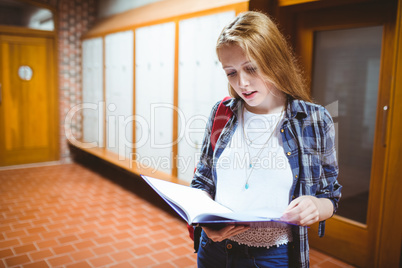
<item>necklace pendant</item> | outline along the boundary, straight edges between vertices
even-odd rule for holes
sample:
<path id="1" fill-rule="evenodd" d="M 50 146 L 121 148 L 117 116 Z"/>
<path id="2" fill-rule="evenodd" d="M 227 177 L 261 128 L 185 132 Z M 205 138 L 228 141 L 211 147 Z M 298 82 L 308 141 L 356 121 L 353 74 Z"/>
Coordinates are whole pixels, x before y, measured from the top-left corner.
<path id="1" fill-rule="evenodd" d="M 245 187 L 246 190 L 249 189 L 249 184 L 247 183 L 246 182 Z"/>

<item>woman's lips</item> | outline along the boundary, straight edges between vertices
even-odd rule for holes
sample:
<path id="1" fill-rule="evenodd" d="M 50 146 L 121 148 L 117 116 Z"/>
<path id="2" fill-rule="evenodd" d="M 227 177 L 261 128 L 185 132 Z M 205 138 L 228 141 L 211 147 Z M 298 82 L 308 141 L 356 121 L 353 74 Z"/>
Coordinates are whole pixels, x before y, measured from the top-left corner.
<path id="1" fill-rule="evenodd" d="M 257 92 L 258 91 L 246 91 L 248 92 L 243 92 L 242 94 L 244 98 L 249 99 L 253 98 Z"/>

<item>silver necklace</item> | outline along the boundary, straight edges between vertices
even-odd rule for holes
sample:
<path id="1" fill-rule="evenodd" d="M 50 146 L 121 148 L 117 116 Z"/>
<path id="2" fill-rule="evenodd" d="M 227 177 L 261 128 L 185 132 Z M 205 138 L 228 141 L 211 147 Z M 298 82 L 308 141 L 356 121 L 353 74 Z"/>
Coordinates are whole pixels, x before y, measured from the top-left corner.
<path id="1" fill-rule="evenodd" d="M 242 119 L 243 131 L 242 135 L 244 140 L 246 144 L 245 147 L 247 148 L 247 152 L 250 158 L 249 167 L 245 169 L 246 175 L 246 181 L 245 186 L 244 186 L 246 190 L 249 189 L 249 180 L 253 171 L 254 171 L 255 166 L 253 165 L 251 155 L 249 151 L 247 140 L 245 132 L 244 112 L 243 110 Z M 259 158 L 262 152 L 266 147 L 277 128 L 282 118 L 283 112 L 284 112 L 284 108 L 283 108 L 276 124 L 273 130 L 267 140 L 260 149 L 255 157 L 255 158 Z M 254 140 L 254 141 L 261 137 L 265 134 L 268 130 L 261 135 L 255 139 Z M 247 169 L 250 169 L 250 171 L 247 175 Z"/>

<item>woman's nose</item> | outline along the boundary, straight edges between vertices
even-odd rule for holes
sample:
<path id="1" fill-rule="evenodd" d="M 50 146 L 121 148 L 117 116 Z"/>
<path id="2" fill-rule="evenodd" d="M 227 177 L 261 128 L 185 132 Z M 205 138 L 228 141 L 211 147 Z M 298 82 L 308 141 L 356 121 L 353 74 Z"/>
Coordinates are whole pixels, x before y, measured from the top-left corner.
<path id="1" fill-rule="evenodd" d="M 249 85 L 249 79 L 246 73 L 242 72 L 240 72 L 239 77 L 239 82 L 238 80 L 239 87 L 245 87 Z"/>

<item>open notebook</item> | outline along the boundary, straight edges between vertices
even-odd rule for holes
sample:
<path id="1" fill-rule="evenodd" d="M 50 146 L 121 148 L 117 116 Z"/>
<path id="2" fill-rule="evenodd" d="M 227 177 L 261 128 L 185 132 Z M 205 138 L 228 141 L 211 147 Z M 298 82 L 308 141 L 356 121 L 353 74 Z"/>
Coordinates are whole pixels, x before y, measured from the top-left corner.
<path id="1" fill-rule="evenodd" d="M 146 176 L 141 175 L 142 178 L 189 224 L 196 226 L 211 226 L 209 227 L 220 226 L 229 224 L 242 225 L 246 225 L 252 228 L 263 227 L 274 227 L 286 225 L 288 223 L 280 221 L 281 213 L 275 212 L 264 212 L 264 216 L 258 215 L 252 212 L 247 212 L 237 213 L 211 199 L 204 191 L 186 186 Z"/>

